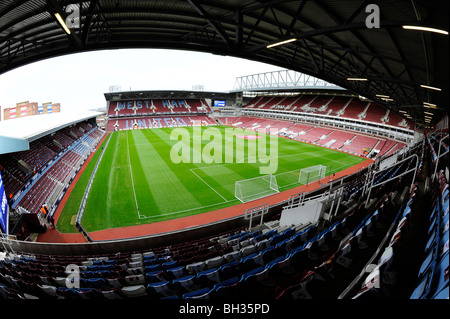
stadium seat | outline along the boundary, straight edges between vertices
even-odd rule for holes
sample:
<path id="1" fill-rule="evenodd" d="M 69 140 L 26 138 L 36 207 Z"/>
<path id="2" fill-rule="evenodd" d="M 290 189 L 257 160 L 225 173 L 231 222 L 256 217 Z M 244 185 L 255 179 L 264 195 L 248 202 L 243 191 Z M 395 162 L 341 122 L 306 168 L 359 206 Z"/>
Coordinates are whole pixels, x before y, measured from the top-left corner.
<path id="1" fill-rule="evenodd" d="M 147 284 L 147 288 L 146 289 L 147 293 L 152 297 L 160 298 L 169 296 L 174 295 L 175 291 L 172 286 L 171 282 L 167 281 L 164 281 L 160 282 L 156 282 Z"/>
<path id="2" fill-rule="evenodd" d="M 447 283 L 447 286 L 440 291 L 435 294 L 432 299 L 449 299 L 449 287 Z"/>
<path id="3" fill-rule="evenodd" d="M 256 278 L 256 275 L 264 271 L 264 267 L 260 266 L 259 266 L 241 275 L 240 282 L 245 282 L 253 279 Z"/>
<path id="4" fill-rule="evenodd" d="M 159 264 L 152 264 L 150 265 L 146 265 L 144 268 L 144 272 L 147 273 L 157 271 L 162 271 L 162 266 Z"/>
<path id="5" fill-rule="evenodd" d="M 419 278 L 423 276 L 429 269 L 430 267 L 434 267 L 438 252 L 438 248 L 436 245 L 430 250 L 432 251 L 429 251 L 421 265 L 418 276 Z"/>
<path id="6" fill-rule="evenodd" d="M 264 239 L 263 239 L 257 242 L 255 245 L 259 251 L 263 250 L 268 247 L 270 246 L 270 240 L 266 238 Z"/>
<path id="7" fill-rule="evenodd" d="M 205 261 L 206 268 L 214 268 L 219 267 L 223 264 L 225 259 L 224 258 L 223 256 L 215 256 L 217 257 L 213 257 Z"/>
<path id="8" fill-rule="evenodd" d="M 169 262 L 164 262 L 162 265 L 163 270 L 167 270 L 166 271 L 170 269 L 178 266 L 178 262 L 176 261 L 167 261 Z"/>
<path id="9" fill-rule="evenodd" d="M 92 288 L 80 288 L 78 289 L 77 290 L 78 296 L 80 299 L 89 300 L 96 299 L 100 298 L 101 294 L 101 293 L 98 289 Z"/>
<path id="10" fill-rule="evenodd" d="M 117 288 L 122 288 L 125 284 L 125 280 L 121 277 L 109 277 L 111 278 L 107 278 L 107 280 L 109 284 L 110 287 Z"/>
<path id="11" fill-rule="evenodd" d="M 106 279 L 102 278 L 89 278 L 86 280 L 86 284 L 88 288 L 104 288 L 109 287 L 109 283 Z"/>
<path id="12" fill-rule="evenodd" d="M 133 285 L 144 284 L 146 283 L 145 278 L 146 277 L 142 274 L 137 274 L 139 275 L 128 275 L 124 278 L 127 285 Z"/>
<path id="13" fill-rule="evenodd" d="M 236 273 L 240 271 L 240 261 L 238 260 L 234 260 L 219 267 L 218 269 L 221 280 L 225 280 L 230 278 L 236 276 Z"/>
<path id="14" fill-rule="evenodd" d="M 233 251 L 228 253 L 223 256 L 226 262 L 229 262 L 240 259 L 241 257 L 241 252 L 239 251 Z M 250 250 L 252 249 L 250 248 L 249 248 Z"/>
<path id="15" fill-rule="evenodd" d="M 440 299 L 435 297 L 441 293 L 442 290 L 444 290 L 446 286 L 448 290 L 449 278 L 449 256 L 448 249 L 447 251 L 441 258 L 439 263 L 436 268 L 436 270 L 434 276 L 435 276 L 433 284 L 433 290 L 434 290 L 433 294 L 432 299 Z M 448 243 L 448 236 L 447 238 L 447 245 Z M 448 229 L 447 232 L 448 234 Z M 448 294 L 447 297 L 448 299 Z"/>
<path id="16" fill-rule="evenodd" d="M 199 261 L 185 266 L 187 274 L 195 274 L 202 271 L 206 268 L 205 262 L 203 261 Z"/>
<path id="17" fill-rule="evenodd" d="M 100 290 L 100 291 L 102 295 L 105 299 L 122 299 L 128 296 L 124 294 L 123 295 L 121 288 L 120 289 L 116 288 L 111 288 L 107 289 L 104 289 Z"/>
<path id="18" fill-rule="evenodd" d="M 210 286 L 220 281 L 219 271 L 215 268 L 210 268 L 212 269 L 205 270 L 201 272 L 197 273 L 196 277 L 198 282 L 202 285 L 205 286 Z"/>
<path id="19" fill-rule="evenodd" d="M 137 285 L 125 286 L 121 288 L 121 293 L 122 291 L 123 295 L 129 298 L 134 298 L 147 296 L 147 291 L 144 285 L 140 284 L 141 285 Z"/>
<path id="20" fill-rule="evenodd" d="M 197 285 L 195 282 L 196 276 L 192 275 L 188 275 L 183 277 L 177 278 L 172 281 L 172 284 L 176 290 L 181 291 L 194 291 Z"/>
<path id="21" fill-rule="evenodd" d="M 182 295 L 182 299 L 210 299 L 210 293 L 211 289 L 207 288 L 203 288 L 190 292 L 186 293 Z"/>
<path id="22" fill-rule="evenodd" d="M 186 268 L 183 266 L 175 266 L 175 267 L 167 269 L 166 272 L 171 278 L 175 278 L 184 276 L 186 273 Z"/>
<path id="23" fill-rule="evenodd" d="M 145 279 L 147 283 L 157 282 L 166 280 L 166 275 L 163 271 L 159 270 L 160 271 L 155 271 L 149 272 L 145 274 Z"/>
<path id="24" fill-rule="evenodd" d="M 79 298 L 77 290 L 73 288 L 62 287 L 58 287 L 57 289 L 56 287 L 56 293 L 63 299 L 77 299 Z"/>
<path id="25" fill-rule="evenodd" d="M 252 245 L 248 245 L 248 246 L 241 248 L 239 252 L 240 252 L 241 257 L 243 257 L 247 256 L 256 252 L 257 250 L 256 246 Z"/>
<path id="26" fill-rule="evenodd" d="M 57 297 L 60 295 L 57 292 L 57 288 L 55 286 L 43 285 L 38 285 L 38 286 L 42 291 L 44 293 L 49 297 Z"/>
<path id="27" fill-rule="evenodd" d="M 66 277 L 54 277 L 53 279 L 55 282 L 57 286 L 57 287 L 61 287 L 66 286 Z"/>
<path id="28" fill-rule="evenodd" d="M 237 277 L 232 277 L 228 279 L 217 283 L 213 286 L 213 290 L 214 290 L 216 296 L 221 296 L 223 297 L 227 295 L 225 291 L 231 286 L 235 285 L 239 282 L 239 278 Z"/>
<path id="29" fill-rule="evenodd" d="M 237 293 L 239 298 L 255 299 L 258 296 L 263 293 L 262 285 L 262 281 L 267 278 L 268 274 L 268 269 L 260 266 L 249 271 L 243 274 L 240 278 L 238 285 Z"/>
<path id="30" fill-rule="evenodd" d="M 421 282 L 419 284 L 414 290 L 410 297 L 410 299 L 426 299 L 431 290 L 430 289 L 431 283 L 432 285 L 433 275 L 434 273 L 433 269 L 428 269 L 428 271 L 427 272 L 423 274 Z"/>

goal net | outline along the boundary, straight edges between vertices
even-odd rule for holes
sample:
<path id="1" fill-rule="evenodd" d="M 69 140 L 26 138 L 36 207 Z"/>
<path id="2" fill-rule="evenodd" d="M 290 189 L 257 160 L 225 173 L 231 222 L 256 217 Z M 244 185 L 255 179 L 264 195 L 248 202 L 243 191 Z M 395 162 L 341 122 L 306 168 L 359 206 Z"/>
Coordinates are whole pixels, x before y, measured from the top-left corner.
<path id="1" fill-rule="evenodd" d="M 244 203 L 250 201 L 278 193 L 279 190 L 276 177 L 273 175 L 267 175 L 243 180 L 235 181 L 235 197 Z"/>
<path id="2" fill-rule="evenodd" d="M 301 169 L 299 174 L 299 178 L 298 182 L 302 184 L 308 184 L 315 181 L 319 180 L 325 177 L 327 168 L 327 166 L 321 165 L 315 165 L 317 166 L 313 166 Z"/>

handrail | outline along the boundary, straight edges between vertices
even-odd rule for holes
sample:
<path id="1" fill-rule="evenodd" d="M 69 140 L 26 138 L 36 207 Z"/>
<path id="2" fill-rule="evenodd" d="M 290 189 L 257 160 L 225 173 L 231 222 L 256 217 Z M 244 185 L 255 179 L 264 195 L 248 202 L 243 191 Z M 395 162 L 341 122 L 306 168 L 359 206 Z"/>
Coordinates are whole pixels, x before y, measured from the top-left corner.
<path id="1" fill-rule="evenodd" d="M 412 188 L 415 182 L 416 174 L 419 162 L 419 158 L 417 154 L 413 154 L 397 163 L 398 164 L 400 164 L 408 160 L 413 157 L 417 158 L 416 159 L 416 165 L 414 169 L 412 169 L 408 170 L 385 181 L 378 183 L 374 186 L 374 182 L 375 176 L 379 173 L 387 170 L 391 168 L 388 168 L 374 172 L 372 176 L 370 185 L 368 188 L 368 195 L 366 201 L 365 207 L 368 207 L 371 191 L 373 187 L 382 185 L 396 179 L 405 175 L 413 171 L 415 172 L 413 178 L 410 189 L 411 188 Z"/>

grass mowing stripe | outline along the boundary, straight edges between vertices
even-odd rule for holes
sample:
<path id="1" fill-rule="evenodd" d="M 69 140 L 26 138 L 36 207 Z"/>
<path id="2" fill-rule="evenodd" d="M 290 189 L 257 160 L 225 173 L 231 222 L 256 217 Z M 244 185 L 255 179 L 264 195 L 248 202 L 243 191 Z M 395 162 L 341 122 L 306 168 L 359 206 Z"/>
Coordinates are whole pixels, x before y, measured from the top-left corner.
<path id="1" fill-rule="evenodd" d="M 95 203 L 102 203 L 103 205 L 107 205 L 108 200 L 107 196 L 108 190 L 104 189 L 108 184 L 109 176 L 112 169 L 113 161 L 113 157 L 117 147 L 118 139 L 118 134 L 113 133 L 97 170 L 96 176 L 93 181 L 89 195 L 86 202 L 86 205 L 82 220 L 83 226 L 86 230 L 93 229 L 95 230 L 99 222 L 99 215 L 101 215 L 101 222 L 104 223 L 104 221 L 107 216 L 103 210 L 101 214 L 97 214 L 93 211 L 96 207 Z"/>
<path id="2" fill-rule="evenodd" d="M 127 139 L 127 148 L 128 160 L 128 164 L 130 169 L 130 173 L 132 186 L 134 198 L 138 216 L 139 216 L 139 208 L 136 196 L 135 186 L 134 184 L 133 173 L 130 156 L 130 149 L 128 135 L 129 137 L 128 131 L 126 135 Z"/>
<path id="3" fill-rule="evenodd" d="M 188 208 L 202 206 L 195 198 L 187 188 L 190 183 L 185 183 L 187 175 L 185 171 L 181 171 L 171 162 L 169 154 L 171 146 L 166 143 L 158 144 L 158 149 L 153 146 L 154 141 L 161 141 L 159 136 L 150 130 L 142 130 L 149 143 L 148 149 L 151 154 L 151 165 L 153 169 L 152 173 L 150 177 L 150 185 L 154 199 L 157 205 L 157 209 L 162 213 L 178 211 Z M 172 199 L 176 196 L 177 200 Z"/>
<path id="4" fill-rule="evenodd" d="M 134 201 L 129 195 L 129 191 L 131 187 L 131 181 L 126 148 L 126 132 L 115 132 L 111 140 L 100 164 L 89 195 L 82 221 L 83 225 L 87 231 L 91 231 L 114 227 L 118 224 L 125 226 L 130 225 L 134 225 L 138 219 L 135 213 L 130 213 L 130 207 L 134 207 Z"/>
<path id="5" fill-rule="evenodd" d="M 147 160 L 147 158 L 140 155 L 140 150 L 144 147 L 148 147 L 148 142 L 142 132 L 137 131 L 128 132 L 129 140 L 128 150 L 130 154 L 130 164 L 132 168 L 134 184 L 134 188 L 139 208 L 138 217 L 139 219 L 146 218 L 150 215 L 156 215 L 159 213 L 154 208 L 156 205 L 150 190 L 148 178 L 144 178 L 147 174 L 151 174 L 150 172 L 146 172 L 147 167 L 141 164 Z M 135 145 L 139 144 L 139 148 Z M 145 215 L 141 213 L 145 211 Z M 145 139 L 145 143 L 141 143 L 144 141 Z"/>

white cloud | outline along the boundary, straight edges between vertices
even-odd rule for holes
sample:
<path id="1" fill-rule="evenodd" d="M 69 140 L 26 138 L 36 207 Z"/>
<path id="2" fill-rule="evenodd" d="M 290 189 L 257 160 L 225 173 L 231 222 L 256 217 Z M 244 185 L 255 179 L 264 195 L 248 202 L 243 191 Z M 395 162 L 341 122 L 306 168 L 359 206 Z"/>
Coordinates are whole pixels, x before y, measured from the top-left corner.
<path id="1" fill-rule="evenodd" d="M 228 91 L 234 88 L 235 77 L 277 70 L 281 68 L 247 60 L 189 51 L 149 49 L 132 50 L 119 50 L 98 51 L 69 55 L 40 61 L 11 71 L 0 75 L 0 105 L 2 109 L 14 106 L 18 102 L 26 101 L 42 103 L 47 102 L 61 103 L 62 111 L 72 109 L 85 109 L 105 106 L 104 92 L 108 92 L 110 85 L 120 85 L 123 90 L 191 90 L 193 85 L 203 85 L 206 91 Z"/>

